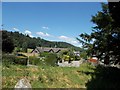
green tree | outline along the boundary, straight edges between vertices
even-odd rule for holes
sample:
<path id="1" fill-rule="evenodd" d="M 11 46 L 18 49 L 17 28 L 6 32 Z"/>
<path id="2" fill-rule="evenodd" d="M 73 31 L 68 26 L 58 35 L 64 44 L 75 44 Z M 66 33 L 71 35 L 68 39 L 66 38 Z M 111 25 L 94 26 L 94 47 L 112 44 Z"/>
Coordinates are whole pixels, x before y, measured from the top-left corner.
<path id="1" fill-rule="evenodd" d="M 109 10 L 111 15 L 114 20 L 114 25 L 116 28 L 116 26 L 120 27 L 120 13 L 117 12 L 120 12 L 120 1 L 118 2 L 108 2 Z M 109 1 L 110 0 L 108 0 L 108 1 Z"/>
<path id="2" fill-rule="evenodd" d="M 37 37 L 30 37 L 29 35 L 25 35 L 21 33 L 17 32 L 10 32 L 6 31 L 7 35 L 8 33 L 9 35 L 13 40 L 13 44 L 14 42 L 15 47 L 20 47 L 20 48 L 24 47 L 23 44 L 24 43 L 26 42 L 27 43 L 27 47 L 33 49 L 37 46 L 44 47 L 53 47 L 62 48 L 66 48 L 71 47 L 77 50 L 81 48 L 77 47 L 76 47 L 68 43 L 64 42 L 55 42 L 49 41 L 42 39 L 39 37 L 35 38 Z"/>
<path id="3" fill-rule="evenodd" d="M 28 46 L 26 42 L 25 41 L 22 45 L 22 48 L 23 52 L 27 52 L 27 46 Z"/>
<path id="4" fill-rule="evenodd" d="M 87 54 L 85 50 L 84 52 L 82 52 L 80 53 L 80 57 L 84 59 L 87 59 Z"/>
<path id="5" fill-rule="evenodd" d="M 112 18 L 109 13 L 108 5 L 103 3 L 102 4 L 102 11 L 99 11 L 94 17 L 93 15 L 91 21 L 97 26 L 93 27 L 92 33 L 90 35 L 86 33 L 80 35 L 80 37 L 83 39 L 77 38 L 81 43 L 82 43 L 84 48 L 87 48 L 88 54 L 91 55 L 96 54 L 99 59 L 99 60 L 104 59 L 104 63 L 107 64 L 109 64 L 110 59 L 113 55 L 115 57 L 114 60 L 115 61 L 116 61 L 120 60 L 120 54 L 119 56 L 120 48 L 120 28 L 116 27 L 113 27 L 113 22 L 114 22 Z"/>
<path id="6" fill-rule="evenodd" d="M 2 31 L 2 51 L 6 53 L 11 53 L 14 49 L 14 44 L 13 40 L 7 32 L 8 31 Z"/>

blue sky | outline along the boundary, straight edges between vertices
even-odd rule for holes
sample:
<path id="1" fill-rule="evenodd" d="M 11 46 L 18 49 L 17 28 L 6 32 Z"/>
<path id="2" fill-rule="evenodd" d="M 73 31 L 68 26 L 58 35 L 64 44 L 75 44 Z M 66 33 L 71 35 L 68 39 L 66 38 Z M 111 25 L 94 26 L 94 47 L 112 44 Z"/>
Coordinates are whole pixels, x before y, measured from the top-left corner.
<path id="1" fill-rule="evenodd" d="M 2 19 L 4 26 L 3 28 L 9 31 L 18 31 L 25 34 L 29 34 L 32 37 L 39 37 L 43 38 L 47 40 L 54 41 L 62 41 L 70 43 L 76 46 L 80 46 L 80 43 L 75 39 L 82 33 L 91 33 L 93 25 L 93 24 L 94 23 L 90 22 L 91 18 L 91 16 L 96 14 L 97 12 L 101 10 L 101 3 L 99 2 L 58 2 L 54 3 L 56 2 L 6 2 L 2 3 Z"/>

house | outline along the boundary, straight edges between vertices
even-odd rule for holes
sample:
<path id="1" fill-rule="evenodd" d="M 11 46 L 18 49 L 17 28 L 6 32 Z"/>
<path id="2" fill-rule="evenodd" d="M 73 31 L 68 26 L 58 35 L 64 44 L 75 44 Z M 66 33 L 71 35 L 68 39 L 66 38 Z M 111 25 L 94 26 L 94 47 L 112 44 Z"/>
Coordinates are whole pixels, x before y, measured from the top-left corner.
<path id="1" fill-rule="evenodd" d="M 67 48 L 55 48 L 43 47 L 35 47 L 37 48 L 33 49 L 31 53 L 34 54 L 39 54 L 43 52 L 49 52 L 54 53 L 58 53 L 63 50 L 67 50 Z"/>
<path id="2" fill-rule="evenodd" d="M 80 56 L 80 52 L 78 51 L 76 51 L 72 52 L 76 55 L 74 56 Z"/>

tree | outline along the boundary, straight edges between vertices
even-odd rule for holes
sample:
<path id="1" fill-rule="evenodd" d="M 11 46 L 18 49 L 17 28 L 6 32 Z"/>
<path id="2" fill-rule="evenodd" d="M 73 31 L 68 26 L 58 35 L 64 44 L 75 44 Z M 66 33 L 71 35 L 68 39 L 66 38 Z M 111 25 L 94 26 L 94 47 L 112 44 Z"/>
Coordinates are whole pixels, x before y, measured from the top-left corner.
<path id="1" fill-rule="evenodd" d="M 120 1 L 119 2 L 108 2 L 109 9 L 111 16 L 113 19 L 115 21 L 113 22 L 113 27 L 115 28 L 115 30 L 117 33 L 114 34 L 114 35 L 116 39 L 115 39 L 115 41 L 114 41 L 114 46 L 116 46 L 116 48 L 113 50 L 116 51 L 115 53 L 119 53 L 120 50 L 120 32 L 119 31 L 120 31 L 119 27 L 120 28 L 120 13 L 119 12 L 120 12 Z M 117 58 L 118 60 L 117 59 L 115 63 L 120 62 L 120 55 L 114 54 L 117 55 Z M 109 1 L 109 0 L 108 0 Z M 117 27 L 118 27 L 118 28 Z M 117 28 L 117 29 L 116 29 Z"/>
<path id="2" fill-rule="evenodd" d="M 28 48 L 35 49 L 36 46 L 38 46 L 36 41 L 34 40 L 32 40 L 28 42 Z"/>
<path id="3" fill-rule="evenodd" d="M 13 40 L 9 35 L 7 32 L 8 31 L 2 31 L 2 51 L 6 53 L 11 53 L 14 49 L 14 45 Z"/>
<path id="4" fill-rule="evenodd" d="M 108 2 L 109 10 L 111 15 L 114 20 L 114 25 L 116 28 L 116 26 L 120 27 L 120 12 L 119 14 L 120 10 L 120 1 L 118 2 Z M 110 0 L 108 0 L 108 1 L 109 1 Z"/>
<path id="5" fill-rule="evenodd" d="M 99 59 L 100 60 L 104 59 L 104 63 L 107 64 L 109 64 L 110 60 L 110 58 L 114 56 L 114 61 L 116 61 L 120 60 L 120 54 L 119 56 L 120 48 L 120 28 L 118 27 L 113 27 L 114 25 L 113 23 L 114 21 L 109 13 L 108 5 L 103 3 L 102 4 L 102 11 L 99 11 L 94 17 L 93 15 L 91 21 L 95 24 L 96 24 L 95 28 L 94 26 L 92 32 L 90 35 L 85 33 L 86 34 L 82 34 L 79 36 L 83 39 L 77 38 L 81 43 L 82 43 L 84 47 L 86 47 L 89 53 L 89 55 L 93 55 L 93 54 L 97 55 L 97 56 Z"/>
<path id="6" fill-rule="evenodd" d="M 77 47 L 76 47 L 68 43 L 64 42 L 54 42 L 45 40 L 38 37 L 39 38 L 33 37 L 28 36 L 30 35 L 25 35 L 21 33 L 17 32 L 14 32 L 10 31 L 12 32 L 6 31 L 7 35 L 8 33 L 9 35 L 13 40 L 14 46 L 17 47 L 21 48 L 24 47 L 23 44 L 24 43 L 26 42 L 27 44 L 27 48 L 29 48 L 33 49 L 37 46 L 42 47 L 55 47 L 56 44 L 56 47 L 61 48 L 66 48 L 71 47 L 77 50 L 81 48 Z"/>
<path id="7" fill-rule="evenodd" d="M 23 52 L 27 52 L 27 48 L 28 46 L 26 42 L 25 41 L 22 45 L 22 48 Z"/>
<path id="8" fill-rule="evenodd" d="M 80 53 L 80 57 L 84 59 L 87 59 L 87 54 L 85 50 L 84 52 L 82 52 Z"/>

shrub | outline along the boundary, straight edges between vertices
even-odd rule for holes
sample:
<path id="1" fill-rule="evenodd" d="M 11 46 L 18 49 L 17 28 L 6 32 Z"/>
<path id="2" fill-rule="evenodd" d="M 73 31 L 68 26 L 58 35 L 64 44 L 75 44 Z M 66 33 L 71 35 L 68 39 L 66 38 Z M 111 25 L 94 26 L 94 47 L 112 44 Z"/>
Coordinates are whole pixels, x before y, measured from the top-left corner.
<path id="1" fill-rule="evenodd" d="M 30 56 L 29 59 L 30 64 L 35 65 L 46 65 L 55 66 L 57 61 L 57 54 L 53 53 L 44 52 L 40 54 L 40 57 Z"/>
<path id="2" fill-rule="evenodd" d="M 47 65 L 55 66 L 58 60 L 57 54 L 55 53 L 43 52 L 40 54 L 40 57 L 45 57 L 44 60 L 44 62 L 41 62 Z"/>
<path id="3" fill-rule="evenodd" d="M 40 65 L 41 63 L 41 62 L 40 58 L 38 58 L 35 56 L 30 56 L 29 59 L 29 63 L 33 65 Z"/>
<path id="4" fill-rule="evenodd" d="M 68 55 L 63 55 L 63 58 L 65 61 L 69 61 L 70 60 L 70 56 Z"/>
<path id="5" fill-rule="evenodd" d="M 57 60 L 57 54 L 55 53 L 50 53 L 48 54 L 47 54 L 45 58 L 45 62 L 47 65 L 56 66 Z"/>
<path id="6" fill-rule="evenodd" d="M 27 62 L 28 58 L 26 57 L 22 57 L 18 56 L 20 57 L 16 57 L 15 62 L 14 60 L 15 64 L 27 65 Z"/>
<path id="7" fill-rule="evenodd" d="M 14 64 L 15 58 L 15 56 L 13 55 L 3 54 L 2 57 L 2 64 L 8 67 L 10 64 Z"/>
<path id="8" fill-rule="evenodd" d="M 48 52 L 42 52 L 41 54 L 40 52 L 40 57 L 45 57 L 50 53 Z"/>
<path id="9" fill-rule="evenodd" d="M 23 65 L 27 65 L 27 57 L 18 57 L 14 55 L 7 54 L 3 54 L 5 55 L 2 55 L 2 61 L 3 65 L 8 66 L 12 64 L 18 64 Z"/>
<path id="10" fill-rule="evenodd" d="M 80 56 L 75 56 L 75 60 L 80 60 Z"/>

